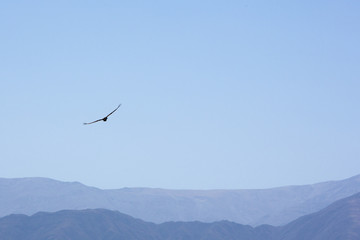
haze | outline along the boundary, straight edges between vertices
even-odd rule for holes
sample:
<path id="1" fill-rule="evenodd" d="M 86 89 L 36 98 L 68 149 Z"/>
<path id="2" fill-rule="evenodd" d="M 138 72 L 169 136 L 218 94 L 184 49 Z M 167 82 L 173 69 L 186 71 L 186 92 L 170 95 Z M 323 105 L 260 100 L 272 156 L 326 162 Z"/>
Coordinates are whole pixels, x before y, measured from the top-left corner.
<path id="1" fill-rule="evenodd" d="M 88 185 L 103 188 L 138 187 L 154 187 L 178 189 L 216 189 L 265 188 L 286 185 L 312 183 L 350 177 L 359 173 L 360 114 L 359 109 L 360 1 L 347 1 L 95 1 L 65 1 L 51 2 L 35 1 L 18 3 L 7 1 L 0 4 L 0 97 L 1 107 L 0 130 L 0 176 L 9 178 L 24 177 L 47 177 L 64 181 L 78 181 Z M 106 121 L 84 127 L 82 123 L 104 117 L 121 103 L 121 108 Z"/>

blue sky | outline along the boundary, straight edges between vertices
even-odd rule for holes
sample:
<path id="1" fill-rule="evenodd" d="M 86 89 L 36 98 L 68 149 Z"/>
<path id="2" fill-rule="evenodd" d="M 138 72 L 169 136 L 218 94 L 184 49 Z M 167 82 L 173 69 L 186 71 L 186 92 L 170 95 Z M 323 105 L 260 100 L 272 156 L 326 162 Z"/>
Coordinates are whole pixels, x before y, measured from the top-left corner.
<path id="1" fill-rule="evenodd" d="M 360 1 L 321 1 L 66 1 L 9 1 L 0 3 L 0 97 L 1 107 L 0 130 L 0 177 L 48 177 L 65 181 L 79 181 L 85 184 L 102 188 L 145 187 L 204 189 L 264 188 L 296 184 L 304 184 L 346 178 L 360 173 L 360 67 Z M 83 126 L 83 122 L 95 120 L 112 111 L 121 102 L 121 108 L 105 123 Z"/>

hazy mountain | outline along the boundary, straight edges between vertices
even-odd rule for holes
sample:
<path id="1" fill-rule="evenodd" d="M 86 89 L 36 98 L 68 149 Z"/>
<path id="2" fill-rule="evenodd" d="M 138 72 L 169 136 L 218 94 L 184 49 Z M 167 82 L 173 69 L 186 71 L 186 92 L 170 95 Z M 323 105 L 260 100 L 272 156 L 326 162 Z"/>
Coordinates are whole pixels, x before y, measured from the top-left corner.
<path id="1" fill-rule="evenodd" d="M 210 222 L 226 220 L 243 224 L 258 225 L 262 224 L 283 225 L 299 217 L 319 210 L 337 200 L 351 195 L 360 191 L 360 175 L 348 179 L 302 186 L 290 186 L 270 189 L 250 190 L 173 190 L 142 188 L 126 188 L 115 190 L 103 190 L 86 186 L 76 182 L 72 183 L 62 182 L 44 178 L 31 178 L 9 179 L 0 178 L 0 216 L 16 213 L 33 214 L 40 211 L 53 212 L 65 209 L 76 210 L 92 208 L 101 208 L 119 211 L 137 218 L 152 222 L 159 223 L 169 221 L 195 221 Z"/>
<path id="2" fill-rule="evenodd" d="M 73 240 L 77 239 L 86 240 L 110 240 L 114 239 L 139 240 L 199 240 L 203 239 L 210 240 L 234 239 L 251 240 L 302 240 L 306 239 L 317 240 L 360 240 L 360 193 L 351 197 L 341 200 L 318 212 L 300 218 L 282 227 L 274 227 L 266 225 L 255 228 L 227 221 L 223 221 L 211 223 L 191 222 L 171 222 L 160 224 L 155 224 L 136 219 L 118 212 L 100 209 L 92 210 L 65 210 L 54 213 L 38 213 L 32 216 L 20 215 L 11 215 L 0 219 L 0 235 L 2 240 L 48 240 Z"/>
<path id="3" fill-rule="evenodd" d="M 360 239 L 360 193 L 338 201 L 318 212 L 301 217 L 281 228 L 281 232 L 278 234 L 276 239 L 293 240 L 307 239 L 316 240 L 353 240 Z"/>
<path id="4" fill-rule="evenodd" d="M 159 239 L 152 236 L 156 236 L 156 228 L 155 224 L 148 223 L 138 220 L 126 215 L 114 211 L 97 209 L 98 210 L 64 210 L 53 213 L 47 213 L 41 212 L 29 217 L 25 215 L 11 215 L 0 219 L 0 238 L 3 240 L 44 240 L 48 239 L 55 240 L 68 240 L 72 239 L 76 240 L 117 239 L 145 239 Z"/>

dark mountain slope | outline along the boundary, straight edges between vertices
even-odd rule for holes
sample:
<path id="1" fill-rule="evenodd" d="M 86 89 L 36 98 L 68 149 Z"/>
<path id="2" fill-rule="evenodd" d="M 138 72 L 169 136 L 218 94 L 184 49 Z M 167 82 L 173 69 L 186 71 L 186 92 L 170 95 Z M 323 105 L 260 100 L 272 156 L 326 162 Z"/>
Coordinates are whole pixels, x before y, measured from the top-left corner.
<path id="1" fill-rule="evenodd" d="M 55 239 L 64 240 L 76 239 L 87 240 L 118 239 L 132 239 L 147 240 L 158 239 L 156 236 L 156 225 L 151 223 L 147 223 L 118 212 L 100 209 L 94 210 L 83 210 L 79 211 L 71 210 L 65 210 L 54 213 L 38 213 L 30 217 L 23 215 L 11 215 L 0 219 L 0 240 L 15 240 L 19 239 L 36 240 L 48 239 L 57 240 Z"/>
<path id="2" fill-rule="evenodd" d="M 356 240 L 360 239 L 360 193 L 359 193 L 347 198 L 337 201 L 321 211 L 302 217 L 290 223 L 283 227 L 278 239 L 291 240 L 309 239 L 316 240 Z"/>

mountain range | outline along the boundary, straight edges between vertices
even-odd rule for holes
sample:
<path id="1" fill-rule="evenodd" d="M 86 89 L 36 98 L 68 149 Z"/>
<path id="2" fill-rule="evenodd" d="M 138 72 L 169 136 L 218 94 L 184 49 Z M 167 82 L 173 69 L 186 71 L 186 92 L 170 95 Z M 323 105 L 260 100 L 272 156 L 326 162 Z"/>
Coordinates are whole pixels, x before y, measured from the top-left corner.
<path id="1" fill-rule="evenodd" d="M 12 179 L 0 178 L 0 217 L 12 214 L 24 214 L 31 215 L 41 211 L 54 212 L 66 209 L 71 210 L 94 209 L 100 208 L 118 211 L 143 220 L 156 223 L 162 223 L 172 221 L 190 221 L 213 222 L 225 220 L 242 224 L 257 226 L 264 224 L 279 226 L 286 224 L 301 216 L 315 212 L 340 199 L 347 197 L 360 191 L 360 175 L 343 180 L 319 183 L 311 185 L 289 186 L 269 189 L 237 190 L 175 190 L 148 188 L 126 188 L 110 190 L 104 190 L 86 186 L 77 182 L 63 182 L 45 178 L 22 178 Z"/>
<path id="2" fill-rule="evenodd" d="M 119 240 L 123 239 L 130 240 L 226 240 L 240 239 L 245 240 L 306 240 L 360 240 L 360 192 L 350 197 L 342 199 L 319 211 L 299 218 L 292 222 L 280 227 L 265 225 L 254 227 L 239 224 L 227 221 L 221 221 L 212 223 L 190 222 L 170 222 L 159 224 L 150 223 L 129 216 L 116 211 L 101 209 L 75 210 L 64 210 L 53 213 L 41 212 L 31 216 L 19 214 L 10 215 L 0 219 L 0 235 L 2 240 L 71 240 L 75 239 L 88 240 Z"/>

